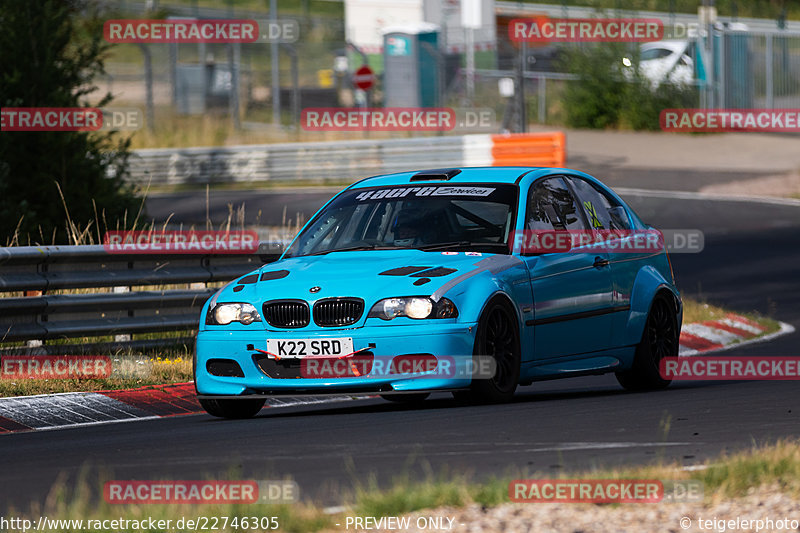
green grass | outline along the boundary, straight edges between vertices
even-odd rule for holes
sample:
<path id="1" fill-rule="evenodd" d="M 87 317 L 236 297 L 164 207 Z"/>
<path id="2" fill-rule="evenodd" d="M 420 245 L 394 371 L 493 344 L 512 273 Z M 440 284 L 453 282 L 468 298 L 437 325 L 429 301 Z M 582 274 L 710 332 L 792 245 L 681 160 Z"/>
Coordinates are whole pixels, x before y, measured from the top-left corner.
<path id="1" fill-rule="evenodd" d="M 402 479 L 396 480 L 390 488 L 381 490 L 374 484 L 358 488 L 356 492 L 354 511 L 356 515 L 369 516 L 397 516 L 422 509 L 447 506 L 452 507 L 461 507 L 473 501 L 472 487 L 466 483 L 463 478 L 455 477 L 451 479 L 426 480 L 421 482 L 414 482 L 405 475 Z"/>

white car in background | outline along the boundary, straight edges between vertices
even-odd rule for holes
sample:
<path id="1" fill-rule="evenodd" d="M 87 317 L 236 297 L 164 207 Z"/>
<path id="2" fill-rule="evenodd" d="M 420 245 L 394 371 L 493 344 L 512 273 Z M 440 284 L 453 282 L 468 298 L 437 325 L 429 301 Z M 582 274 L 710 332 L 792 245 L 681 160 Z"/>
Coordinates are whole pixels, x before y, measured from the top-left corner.
<path id="1" fill-rule="evenodd" d="M 644 78 L 648 79 L 655 88 L 665 81 L 674 84 L 687 85 L 693 83 L 695 76 L 695 68 L 690 49 L 693 43 L 687 40 L 667 40 L 669 41 L 648 42 L 640 45 L 639 71 Z M 626 76 L 632 75 L 632 60 L 625 56 L 623 63 L 626 68 Z"/>
<path id="2" fill-rule="evenodd" d="M 694 61 L 691 56 L 690 51 L 691 41 L 660 41 L 651 43 L 643 43 L 640 48 L 640 72 L 653 83 L 657 85 L 665 81 L 675 84 L 691 84 L 695 77 Z"/>
<path id="3" fill-rule="evenodd" d="M 697 75 L 695 60 L 698 52 L 697 47 L 707 33 L 704 28 L 698 30 L 689 30 L 688 39 L 680 40 L 665 40 L 640 44 L 639 70 L 640 74 L 651 82 L 653 89 L 665 82 L 682 85 L 689 85 L 695 82 Z M 727 32 L 748 31 L 748 25 L 737 22 L 720 21 L 715 23 L 714 27 L 718 30 Z M 629 79 L 633 75 L 631 58 L 625 57 L 623 61 L 625 76 Z"/>

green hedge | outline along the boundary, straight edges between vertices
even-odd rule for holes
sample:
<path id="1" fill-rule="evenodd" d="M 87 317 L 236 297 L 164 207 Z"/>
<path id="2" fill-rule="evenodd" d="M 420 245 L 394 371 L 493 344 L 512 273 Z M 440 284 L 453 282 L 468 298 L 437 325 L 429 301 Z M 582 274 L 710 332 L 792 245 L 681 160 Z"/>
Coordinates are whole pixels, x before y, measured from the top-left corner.
<path id="1" fill-rule="evenodd" d="M 606 43 L 601 45 L 576 47 L 569 50 L 563 56 L 563 69 L 578 74 L 580 79 L 567 84 L 564 95 L 564 102 L 567 125 L 574 128 L 601 129 L 617 128 L 641 130 L 659 130 L 659 115 L 662 109 L 697 107 L 697 91 L 695 87 L 663 83 L 656 87 L 638 73 L 638 55 L 626 46 L 618 43 Z M 632 60 L 632 68 L 624 67 L 622 61 L 625 56 Z"/>

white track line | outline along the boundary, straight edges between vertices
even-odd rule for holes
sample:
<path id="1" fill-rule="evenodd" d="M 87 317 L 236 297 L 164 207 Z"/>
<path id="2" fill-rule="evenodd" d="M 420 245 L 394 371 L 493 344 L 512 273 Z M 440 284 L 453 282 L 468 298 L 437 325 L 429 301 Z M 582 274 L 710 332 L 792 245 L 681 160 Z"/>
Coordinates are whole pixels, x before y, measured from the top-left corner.
<path id="1" fill-rule="evenodd" d="M 696 192 L 647 189 L 616 187 L 613 189 L 620 195 L 629 195 L 650 197 L 695 200 L 760 203 L 774 205 L 800 207 L 800 200 L 796 199 L 768 197 L 764 196 L 744 196 L 700 193 Z"/>

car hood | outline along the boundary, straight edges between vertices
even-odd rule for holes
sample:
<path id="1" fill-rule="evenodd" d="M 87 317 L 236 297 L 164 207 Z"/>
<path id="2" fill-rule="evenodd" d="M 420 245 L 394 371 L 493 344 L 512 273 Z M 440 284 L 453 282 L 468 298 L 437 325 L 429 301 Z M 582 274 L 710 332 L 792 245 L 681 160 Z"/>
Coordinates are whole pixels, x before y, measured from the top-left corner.
<path id="1" fill-rule="evenodd" d="M 252 275 L 241 278 L 224 289 L 218 296 L 219 301 L 244 301 L 256 304 L 275 299 L 301 299 L 312 303 L 322 298 L 339 297 L 362 297 L 368 307 L 381 298 L 418 295 L 431 295 L 446 284 L 461 275 L 479 268 L 477 264 L 495 255 L 486 253 L 479 254 L 466 252 L 425 252 L 417 250 L 400 251 L 394 250 L 376 251 L 336 252 L 325 255 L 290 258 L 266 265 Z"/>

